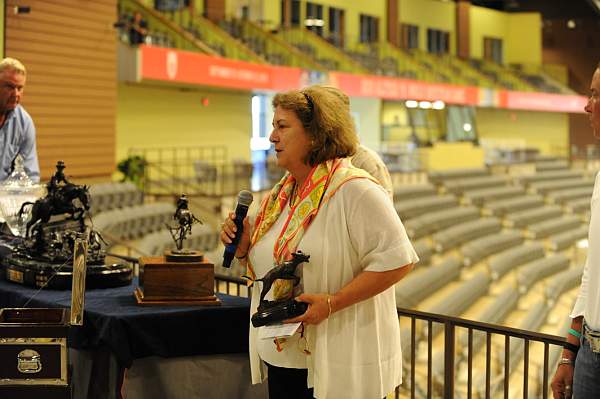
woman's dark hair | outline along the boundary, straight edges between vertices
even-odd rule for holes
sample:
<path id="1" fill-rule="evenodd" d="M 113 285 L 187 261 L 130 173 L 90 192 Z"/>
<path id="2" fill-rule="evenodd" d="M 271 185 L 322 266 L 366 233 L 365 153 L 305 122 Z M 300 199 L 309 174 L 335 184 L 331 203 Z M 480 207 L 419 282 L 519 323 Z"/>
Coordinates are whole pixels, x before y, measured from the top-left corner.
<path id="1" fill-rule="evenodd" d="M 336 87 L 314 85 L 301 90 L 294 90 L 276 95 L 272 102 L 273 108 L 280 107 L 294 112 L 300 120 L 311 141 L 311 147 L 304 162 L 311 167 L 331 159 L 353 156 L 358 145 L 358 140 L 353 121 L 349 111 L 349 104 L 348 97 Z"/>

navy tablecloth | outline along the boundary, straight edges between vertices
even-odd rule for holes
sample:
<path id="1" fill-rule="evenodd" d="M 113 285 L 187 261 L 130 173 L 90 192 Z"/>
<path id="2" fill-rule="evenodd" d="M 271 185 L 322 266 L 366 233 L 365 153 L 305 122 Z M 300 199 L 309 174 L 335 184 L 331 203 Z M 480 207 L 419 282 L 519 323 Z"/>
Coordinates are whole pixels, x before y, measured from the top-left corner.
<path id="1" fill-rule="evenodd" d="M 76 349 L 94 350 L 108 347 L 117 359 L 121 367 L 129 368 L 134 359 L 150 356 L 168 357 L 233 353 L 243 353 L 248 351 L 249 312 L 250 299 L 221 294 L 217 294 L 222 306 L 140 306 L 136 304 L 134 289 L 137 285 L 137 279 L 132 285 L 126 287 L 86 290 L 85 299 L 84 326 L 71 326 L 69 336 L 69 346 Z M 61 291 L 39 290 L 8 282 L 0 279 L 0 307 L 24 307 L 26 302 L 33 297 L 26 307 L 70 307 L 71 290 Z"/>

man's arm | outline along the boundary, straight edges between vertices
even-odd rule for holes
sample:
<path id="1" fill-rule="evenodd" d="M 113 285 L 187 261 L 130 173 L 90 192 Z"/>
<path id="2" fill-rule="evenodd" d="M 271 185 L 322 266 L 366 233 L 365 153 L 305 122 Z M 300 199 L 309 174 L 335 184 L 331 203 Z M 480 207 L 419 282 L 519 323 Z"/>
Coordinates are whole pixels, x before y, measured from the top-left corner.
<path id="1" fill-rule="evenodd" d="M 23 158 L 26 172 L 29 177 L 35 182 L 40 182 L 40 173 L 36 145 L 36 131 L 32 120 L 30 119 L 25 121 L 25 124 L 19 151 Z"/>

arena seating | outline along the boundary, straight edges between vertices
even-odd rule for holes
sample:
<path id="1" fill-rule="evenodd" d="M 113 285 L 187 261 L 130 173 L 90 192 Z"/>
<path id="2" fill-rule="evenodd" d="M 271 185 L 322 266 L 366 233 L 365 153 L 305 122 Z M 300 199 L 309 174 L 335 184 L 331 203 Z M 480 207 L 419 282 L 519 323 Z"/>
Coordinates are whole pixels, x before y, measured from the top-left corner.
<path id="1" fill-rule="evenodd" d="M 565 254 L 556 254 L 551 256 L 535 260 L 520 267 L 517 274 L 517 281 L 519 292 L 522 294 L 526 293 L 533 284 L 539 280 L 559 272 L 567 268 L 568 268 L 570 260 Z"/>
<path id="2" fill-rule="evenodd" d="M 497 176 L 489 176 L 466 178 L 460 178 L 448 180 L 443 183 L 443 191 L 459 195 L 467 191 L 469 191 L 480 189 L 492 188 L 504 185 L 507 183 L 507 178 L 504 176 L 495 175 Z"/>
<path id="3" fill-rule="evenodd" d="M 573 179 L 579 179 L 583 177 L 583 172 L 574 170 L 561 170 L 557 171 L 553 171 L 538 173 L 531 175 L 526 175 L 513 178 L 514 181 L 527 186 L 536 183 L 540 182 L 556 180 Z"/>
<path id="4" fill-rule="evenodd" d="M 523 234 L 519 231 L 513 231 L 515 230 L 502 232 L 496 235 L 486 236 L 472 241 L 464 245 L 461 250 L 463 257 L 463 262 L 466 267 L 473 265 L 486 257 L 498 252 L 503 251 L 516 246 L 522 244 L 524 239 Z"/>
<path id="5" fill-rule="evenodd" d="M 562 204 L 568 201 L 580 199 L 585 198 L 591 198 L 593 190 L 593 186 L 589 186 L 589 187 L 560 190 L 550 192 L 547 196 L 548 199 L 554 203 Z"/>
<path id="6" fill-rule="evenodd" d="M 435 196 L 437 192 L 436 188 L 433 184 L 428 183 L 424 184 L 404 185 L 400 187 L 394 187 L 394 198 L 398 201 L 403 201 L 414 198 Z"/>
<path id="7" fill-rule="evenodd" d="M 586 212 L 590 210 L 590 198 L 580 198 L 578 199 L 565 201 L 564 205 L 567 210 L 573 213 L 582 213 Z"/>
<path id="8" fill-rule="evenodd" d="M 461 202 L 466 205 L 482 206 L 487 202 L 494 202 L 502 199 L 506 199 L 524 195 L 526 190 L 520 186 L 506 186 L 504 187 L 491 188 L 468 191 L 464 193 Z"/>
<path id="9" fill-rule="evenodd" d="M 496 218 L 484 218 L 456 225 L 440 231 L 432 235 L 432 239 L 434 243 L 436 252 L 442 252 L 473 239 L 479 237 L 499 232 L 502 229 L 500 220 Z"/>
<path id="10" fill-rule="evenodd" d="M 583 270 L 583 265 L 573 267 L 556 274 L 551 278 L 547 282 L 544 290 L 546 299 L 550 305 L 554 304 L 561 294 L 568 290 L 577 287 L 580 283 Z"/>
<path id="11" fill-rule="evenodd" d="M 524 228 L 532 224 L 559 217 L 562 215 L 562 211 L 560 207 L 556 206 L 544 206 L 544 207 L 533 209 L 528 209 L 512 213 L 506 215 L 504 222 L 505 226 L 511 228 Z"/>
<path id="12" fill-rule="evenodd" d="M 573 245 L 578 241 L 587 238 L 588 232 L 588 226 L 582 226 L 553 235 L 548 238 L 549 242 L 548 247 L 551 251 L 559 251 L 564 250 Z"/>
<path id="13" fill-rule="evenodd" d="M 432 247 L 428 240 L 424 239 L 423 240 L 415 241 L 413 242 L 413 246 L 419 257 L 419 264 L 418 262 L 419 267 L 425 266 L 430 264 L 431 258 L 434 252 Z"/>
<path id="14" fill-rule="evenodd" d="M 90 186 L 91 206 L 90 213 L 92 214 L 121 207 L 125 207 L 142 204 L 143 200 L 143 192 L 130 182 L 119 183 L 113 182 L 105 183 L 94 184 Z"/>
<path id="15" fill-rule="evenodd" d="M 113 209 L 99 213 L 93 217 L 94 227 L 102 233 L 106 233 L 122 240 L 129 240 L 138 238 L 155 231 L 164 228 L 166 224 L 171 222 L 175 209 L 175 205 L 168 203 L 147 203 L 149 204 L 136 205 L 127 207 L 120 209 Z"/>
<path id="16" fill-rule="evenodd" d="M 406 221 L 405 226 L 407 232 L 412 239 L 418 239 L 422 237 L 433 233 L 445 228 L 461 223 L 474 220 L 480 218 L 480 210 L 474 207 L 456 207 L 452 208 L 430 212 Z"/>
<path id="17" fill-rule="evenodd" d="M 497 295 L 474 319 L 478 321 L 494 324 L 502 323 L 507 315 L 516 308 L 519 298 L 519 294 L 514 287 L 509 286 Z M 456 361 L 457 365 L 465 361 L 467 357 L 468 339 L 468 333 L 461 329 L 457 336 L 457 341 L 458 355 Z M 443 352 L 437 352 L 432 363 L 434 378 L 442 384 L 444 375 L 444 356 Z M 479 348 L 483 348 L 485 337 L 485 333 L 478 331 L 473 331 L 472 344 L 475 353 L 479 352 Z"/>
<path id="18" fill-rule="evenodd" d="M 551 171 L 564 170 L 569 169 L 569 165 L 566 161 L 562 160 L 550 160 L 546 162 L 537 162 L 535 166 L 536 168 L 536 172 L 544 172 Z"/>
<path id="19" fill-rule="evenodd" d="M 542 244 L 538 242 L 534 242 L 532 243 L 527 243 L 517 247 L 511 248 L 498 254 L 490 259 L 488 263 L 489 272 L 492 280 L 497 280 L 512 269 L 529 261 L 530 261 L 544 257 L 544 248 Z"/>
<path id="20" fill-rule="evenodd" d="M 533 239 L 537 239 L 544 238 L 550 235 L 578 227 L 581 225 L 580 219 L 573 215 L 566 215 L 559 218 L 540 222 L 527 226 L 526 237 Z"/>
<path id="21" fill-rule="evenodd" d="M 583 179 L 565 179 L 545 181 L 535 182 L 529 184 L 529 190 L 538 194 L 545 195 L 550 192 L 568 189 L 573 189 L 593 187 L 594 183 L 593 179 L 581 178 Z"/>
<path id="22" fill-rule="evenodd" d="M 438 210 L 441 208 L 446 208 L 458 205 L 458 201 L 456 197 L 452 195 L 439 195 L 441 196 L 419 198 L 418 201 L 412 200 L 408 200 L 399 202 L 395 202 L 395 207 L 396 211 L 402 220 L 406 220 L 429 212 Z"/>
<path id="23" fill-rule="evenodd" d="M 528 330 L 537 330 L 544 322 L 549 311 L 548 305 L 543 302 L 538 302 L 529 308 L 526 316 L 518 326 L 519 329 Z M 517 370 L 517 366 L 523 363 L 524 343 L 523 339 L 510 338 L 509 367 L 509 372 L 511 373 Z M 495 397 L 495 392 L 502 387 L 504 371 L 504 348 L 501 348 L 496 355 L 497 363 L 496 373 L 492 373 L 491 379 L 492 383 L 491 390 L 491 397 Z M 474 377 L 474 382 L 473 386 L 475 393 L 479 397 L 485 397 L 485 380 L 486 376 L 484 370 L 473 369 L 477 373 Z"/>
<path id="24" fill-rule="evenodd" d="M 478 272 L 470 278 L 460 282 L 459 285 L 452 290 L 446 295 L 442 297 L 436 302 L 428 306 L 424 307 L 424 311 L 433 313 L 437 313 L 452 316 L 458 316 L 473 304 L 475 301 L 488 292 L 490 282 L 490 278 L 488 274 L 484 272 Z M 434 336 L 440 332 L 443 326 L 439 324 L 434 324 L 432 332 Z"/>
<path id="25" fill-rule="evenodd" d="M 490 174 L 488 170 L 484 168 L 474 168 L 472 169 L 453 169 L 444 171 L 440 171 L 430 172 L 428 175 L 428 181 L 433 184 L 439 185 L 443 182 L 448 181 L 455 179 L 460 179 L 486 176 Z"/>
<path id="26" fill-rule="evenodd" d="M 446 284 L 459 278 L 462 266 L 460 260 L 455 257 L 448 257 L 439 264 L 420 270 L 419 267 L 405 278 L 398 283 L 395 288 L 397 305 L 401 307 L 411 308 L 416 306 L 423 300 L 440 288 L 445 286 Z"/>
<path id="27" fill-rule="evenodd" d="M 518 211 L 531 209 L 532 208 L 536 208 L 544 204 L 544 199 L 538 195 L 528 195 L 510 199 L 504 199 L 487 201 L 482 207 L 481 211 L 483 215 L 501 217 L 509 213 L 513 213 Z"/>

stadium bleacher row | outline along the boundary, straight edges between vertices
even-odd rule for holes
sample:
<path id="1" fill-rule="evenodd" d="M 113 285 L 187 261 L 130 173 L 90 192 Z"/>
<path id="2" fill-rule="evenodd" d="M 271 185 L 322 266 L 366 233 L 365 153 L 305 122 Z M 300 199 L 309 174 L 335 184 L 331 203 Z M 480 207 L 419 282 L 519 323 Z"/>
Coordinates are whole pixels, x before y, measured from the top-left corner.
<path id="1" fill-rule="evenodd" d="M 548 169 L 543 161 L 534 174 L 523 176 L 493 175 L 486 169 L 460 170 L 429 173 L 429 183 L 406 185 L 395 191 L 395 206 L 419 254 L 424 254 L 424 262 L 420 262 L 415 270 L 395 286 L 397 303 L 400 307 L 459 317 L 469 312 L 474 320 L 500 324 L 506 323 L 510 314 L 529 300 L 520 300 L 534 292 L 541 291 L 536 300 L 518 326 L 527 330 L 538 330 L 562 293 L 578 286 L 582 271 L 580 260 L 573 256 L 575 244 L 587 236 L 587 222 L 590 200 L 594 179 L 582 171 L 569 169 L 565 163 L 555 163 Z M 510 345 L 511 372 L 523 357 L 523 342 Z M 443 354 L 434 354 L 434 378 L 439 386 L 443 385 Z M 483 335 L 475 334 L 473 348 L 480 348 Z M 426 338 L 427 331 L 425 327 L 417 337 L 417 345 Z M 410 338 L 403 332 L 403 344 L 407 354 Z M 465 335 L 459 335 L 459 347 L 465 347 Z M 475 378 L 475 387 L 485 376 L 480 375 Z M 442 329 L 438 326 L 433 329 L 434 338 Z M 503 359 L 505 353 L 496 353 L 496 359 Z M 466 359 L 459 357 L 458 366 Z"/>

